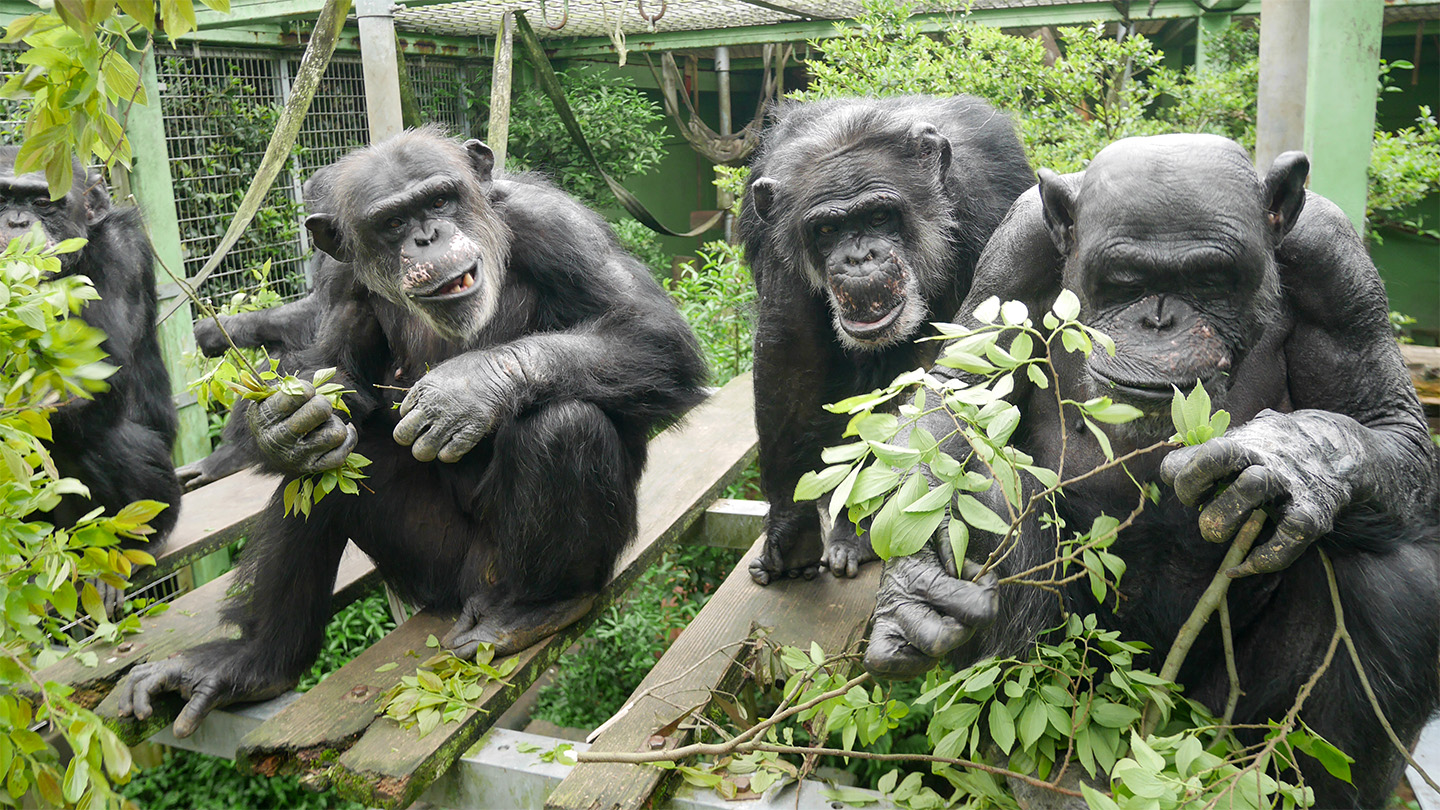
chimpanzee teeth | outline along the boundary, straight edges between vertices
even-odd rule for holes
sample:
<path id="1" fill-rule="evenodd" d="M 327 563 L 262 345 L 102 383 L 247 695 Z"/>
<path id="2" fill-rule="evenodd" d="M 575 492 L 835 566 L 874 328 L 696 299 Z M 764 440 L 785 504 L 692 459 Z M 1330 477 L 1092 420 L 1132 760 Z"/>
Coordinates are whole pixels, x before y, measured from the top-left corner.
<path id="1" fill-rule="evenodd" d="M 468 289 L 473 286 L 474 280 L 472 273 L 466 272 L 461 280 L 460 289 Z"/>

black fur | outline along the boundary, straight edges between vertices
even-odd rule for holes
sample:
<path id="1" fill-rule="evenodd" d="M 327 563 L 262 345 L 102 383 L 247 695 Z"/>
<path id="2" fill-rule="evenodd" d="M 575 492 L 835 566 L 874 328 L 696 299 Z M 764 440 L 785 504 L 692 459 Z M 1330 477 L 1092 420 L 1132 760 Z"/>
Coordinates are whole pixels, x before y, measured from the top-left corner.
<path id="1" fill-rule="evenodd" d="M 763 491 L 770 504 L 765 553 L 752 564 L 752 574 L 762 585 L 779 576 L 812 575 L 823 558 L 819 517 L 815 504 L 792 502 L 795 485 L 804 472 L 821 468 L 820 449 L 839 442 L 847 418 L 825 412 L 820 406 L 886 384 L 901 372 L 930 364 L 939 344 L 915 342 L 926 320 L 950 320 L 968 290 L 975 261 L 1012 201 L 1035 181 L 1009 119 L 976 97 L 914 97 L 851 99 L 785 105 L 767 130 L 752 169 L 740 228 L 758 292 L 754 371 Z M 875 556 L 842 514 L 825 543 L 823 562 L 837 575 L 854 576 L 857 563 Z M 825 222 L 826 235 L 805 217 L 826 209 L 860 210 L 868 213 L 847 218 L 839 212 Z M 856 326 L 865 319 L 884 323 L 878 327 Z"/>
<path id="2" fill-rule="evenodd" d="M 1137 481 L 1163 482 L 1162 493 L 1117 540 L 1113 549 L 1128 562 L 1118 600 L 1097 605 L 1084 579 L 1065 590 L 1063 602 L 1034 587 L 958 581 L 936 547 L 886 566 L 866 665 L 883 676 L 914 676 L 947 652 L 958 665 L 984 655 L 1018 653 L 1065 611 L 1099 614 L 1100 624 L 1153 647 L 1147 665 L 1157 670 L 1179 629 L 1217 569 L 1240 522 L 1256 508 L 1268 513 L 1267 524 L 1227 593 L 1242 695 L 1234 719 L 1242 725 L 1283 718 L 1322 659 L 1336 623 L 1319 548 L 1333 560 L 1347 625 L 1386 716 L 1408 746 L 1440 704 L 1440 462 L 1388 323 L 1385 291 L 1361 241 L 1339 208 L 1302 188 L 1308 164 L 1301 153 L 1283 154 L 1262 181 L 1238 144 L 1213 136 L 1175 135 L 1123 140 L 1104 149 L 1082 173 L 1062 177 L 1042 171 L 1040 187 L 1021 196 L 985 250 L 964 313 L 991 296 L 1025 302 L 1037 322 L 1064 287 L 1079 294 L 1082 321 L 1110 333 L 1118 356 L 1059 354 L 1051 384 L 1072 401 L 1105 394 L 1141 409 L 1145 416 L 1130 425 L 1106 427 L 1117 455 L 1169 438 L 1170 385 L 1191 389 L 1198 378 L 1234 421 L 1225 436 L 1194 447 L 1147 453 L 1126 465 Z M 1329 776 L 1316 760 L 1302 756 L 1299 764 L 1320 808 L 1386 806 L 1404 765 L 1373 713 L 1343 647 L 1302 708 L 1300 719 L 1355 759 L 1352 787 Z M 1069 531 L 1085 531 L 1100 512 L 1122 519 L 1136 507 L 1139 493 L 1124 473 L 1113 469 L 1067 487 L 1056 505 Z M 1061 456 L 1056 394 L 1019 379 L 1010 399 L 1024 414 L 1013 444 L 1053 470 Z M 1220 713 L 1229 689 L 1217 620 L 1209 622 L 1178 675 L 1188 694 Z M 1055 558 L 1056 533 L 1032 521 L 998 574 L 1021 572 Z M 1104 462 L 1098 445 L 1068 405 L 1065 477 L 1078 476 Z M 969 547 L 971 560 L 983 560 L 999 539 L 977 530 Z M 1003 512 L 998 487 L 983 495 Z M 969 446 L 946 449 L 961 458 Z"/>
<path id="3" fill-rule="evenodd" d="M 170 505 L 150 522 L 154 532 L 146 545 L 126 540 L 126 547 L 141 545 L 153 554 L 162 545 L 178 518 L 181 496 L 171 455 L 178 425 L 169 378 L 155 332 L 157 301 L 152 253 L 137 208 L 112 209 L 108 190 L 99 174 L 88 174 L 76 163 L 74 184 L 67 196 L 51 204 L 43 174 L 13 175 L 17 147 L 0 147 L 0 241 L 7 243 L 39 223 L 50 243 L 78 237 L 89 240 L 83 250 L 62 257 L 62 275 L 83 275 L 90 278 L 101 298 L 87 303 L 80 317 L 107 335 L 102 347 L 118 371 L 108 379 L 109 389 L 90 400 L 76 399 L 62 406 L 52 415 L 52 455 L 60 474 L 80 480 L 90 489 L 90 499 L 67 495 L 52 515 L 57 525 L 70 525 L 99 504 L 111 515 L 133 501 L 149 499 Z"/>
<path id="4" fill-rule="evenodd" d="M 288 475 L 331 464 L 352 446 L 373 461 L 360 495 L 331 494 L 308 517 L 283 517 L 278 488 L 241 562 L 245 593 L 227 604 L 224 615 L 242 628 L 241 639 L 207 645 L 139 669 L 124 688 L 123 709 L 144 717 L 153 693 L 181 687 L 198 695 L 175 724 L 185 735 L 212 705 L 273 694 L 294 682 L 318 651 L 339 555 L 348 537 L 373 558 L 388 582 L 415 604 L 465 612 L 446 642 L 464 655 L 486 640 L 506 652 L 556 630 L 607 581 L 617 555 L 636 531 L 636 491 L 651 430 L 697 402 L 705 371 L 694 336 L 642 264 L 622 251 L 603 220 L 563 193 L 531 177 L 489 177 L 488 149 L 419 130 L 352 154 L 336 165 L 337 213 L 308 220 L 324 249 L 356 260 L 343 266 L 354 282 L 326 308 L 316 340 L 296 358 L 301 373 L 334 365 L 348 388 L 349 420 L 334 416 L 299 441 L 272 441 L 311 400 L 278 394 L 250 409 L 267 467 Z M 375 200 L 407 194 L 445 177 L 447 190 L 426 192 L 371 224 Z M 475 442 L 457 454 L 453 441 Z M 474 284 L 452 294 L 464 276 Z"/>

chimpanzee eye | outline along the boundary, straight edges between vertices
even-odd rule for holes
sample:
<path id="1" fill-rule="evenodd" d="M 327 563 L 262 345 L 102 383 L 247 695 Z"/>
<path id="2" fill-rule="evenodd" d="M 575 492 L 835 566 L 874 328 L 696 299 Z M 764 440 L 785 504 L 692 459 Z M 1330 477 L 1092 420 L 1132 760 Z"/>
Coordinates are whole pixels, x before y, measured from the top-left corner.
<path id="1" fill-rule="evenodd" d="M 47 197 L 42 196 L 34 199 L 33 204 L 36 208 L 47 209 L 53 207 L 56 203 Z"/>
<path id="2" fill-rule="evenodd" d="M 878 226 L 883 225 L 888 222 L 891 218 L 890 212 L 883 210 L 874 212 L 870 217 L 870 224 L 873 226 Z"/>
<path id="3" fill-rule="evenodd" d="M 832 224 L 821 224 L 816 229 L 817 233 L 824 235 L 829 235 L 834 233 L 837 231 L 837 227 Z"/>
<path id="4" fill-rule="evenodd" d="M 434 199 L 431 204 L 431 208 L 437 210 L 444 208 L 449 201 L 449 198 L 445 196 L 439 196 Z"/>
<path id="5" fill-rule="evenodd" d="M 387 229 L 394 230 L 400 229 L 404 224 L 403 220 L 398 217 L 391 217 L 385 221 L 384 225 Z"/>

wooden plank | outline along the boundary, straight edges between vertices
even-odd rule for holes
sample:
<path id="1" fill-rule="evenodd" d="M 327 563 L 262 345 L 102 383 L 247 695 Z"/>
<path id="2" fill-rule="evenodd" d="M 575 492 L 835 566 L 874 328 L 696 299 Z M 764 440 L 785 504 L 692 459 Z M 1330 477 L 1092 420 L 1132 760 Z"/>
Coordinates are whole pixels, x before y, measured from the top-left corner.
<path id="1" fill-rule="evenodd" d="M 639 488 L 639 529 L 636 541 L 623 553 L 615 575 L 588 616 L 576 625 L 519 653 L 520 663 L 506 686 L 491 684 L 477 702 L 481 709 L 424 737 L 385 718 L 376 718 L 356 743 L 330 768 L 296 761 L 295 753 L 308 750 L 317 739 L 328 739 L 335 748 L 343 747 L 351 718 L 345 715 L 334 727 L 319 727 L 318 720 L 293 729 L 261 728 L 248 738 L 239 755 L 246 761 L 280 769 L 311 767 L 317 778 L 332 783 L 342 796 L 376 807 L 406 807 L 477 740 L 526 687 L 570 646 L 605 608 L 615 601 L 662 552 L 696 521 L 706 506 L 752 461 L 757 441 L 753 421 L 753 388 L 747 375 L 736 379 L 688 415 L 683 422 L 651 440 L 648 468 Z M 419 634 L 392 641 L 399 632 L 377 644 L 376 655 L 396 662 L 415 649 L 413 641 Z M 361 670 L 353 664 L 330 676 L 344 682 L 369 684 L 375 676 L 372 656 Z M 309 711 L 314 719 L 334 715 L 333 704 L 306 697 L 296 703 L 295 712 Z M 447 625 L 454 617 L 435 617 L 423 613 L 415 619 Z"/>
<path id="2" fill-rule="evenodd" d="M 281 479 L 277 476 L 264 474 L 252 469 L 244 470 L 185 494 L 176 526 L 158 555 L 156 565 L 138 570 L 131 581 L 131 589 L 141 587 L 179 568 L 189 564 L 244 536 L 263 509 Z"/>
<path id="3" fill-rule="evenodd" d="M 1412 380 L 1422 403 L 1428 405 L 1440 405 L 1440 347 L 1434 347 L 1411 345 L 1402 345 L 1401 350 Z"/>
<path id="4" fill-rule="evenodd" d="M 175 600 L 164 614 L 141 620 L 142 630 L 117 644 L 97 647 L 98 665 L 92 668 L 83 666 L 72 656 L 42 671 L 40 680 L 71 684 L 75 689 L 72 700 L 96 711 L 130 744 L 141 742 L 159 728 L 168 725 L 183 704 L 173 697 L 158 703 L 155 714 L 144 723 L 118 717 L 113 688 L 134 665 L 151 660 L 157 660 L 234 631 L 220 622 L 218 607 L 234 580 L 235 572 L 230 572 Z M 333 600 L 337 606 L 356 599 L 376 582 L 373 565 L 354 545 L 347 547 L 336 581 Z"/>
<path id="5" fill-rule="evenodd" d="M 764 531 L 764 523 L 769 507 L 767 502 L 755 500 L 721 498 L 713 502 L 706 510 L 701 520 L 687 536 L 686 541 L 714 547 L 748 550 L 756 537 Z"/>
<path id="6" fill-rule="evenodd" d="M 687 709 L 708 704 L 712 690 L 732 691 L 742 674 L 734 659 L 758 627 L 770 628 L 769 638 L 780 644 L 808 648 L 813 640 L 828 653 L 838 652 L 856 643 L 863 635 L 873 608 L 881 569 L 878 563 L 867 564 L 855 580 L 842 580 L 824 573 L 813 580 L 783 580 L 761 588 L 750 579 L 748 568 L 763 546 L 764 537 L 757 541 L 612 720 L 602 727 L 589 750 L 631 752 L 651 749 L 651 736 Z M 545 803 L 553 810 L 625 810 L 652 806 L 652 798 L 665 784 L 668 772 L 644 764 L 579 763 Z M 671 749 L 690 742 L 691 733 L 683 728 L 666 737 L 664 746 Z"/>

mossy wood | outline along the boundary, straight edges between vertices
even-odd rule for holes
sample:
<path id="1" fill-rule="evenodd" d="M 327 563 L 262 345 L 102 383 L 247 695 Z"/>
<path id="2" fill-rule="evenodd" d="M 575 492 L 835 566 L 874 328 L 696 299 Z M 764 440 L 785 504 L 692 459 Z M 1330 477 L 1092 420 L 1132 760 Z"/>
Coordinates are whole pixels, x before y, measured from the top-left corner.
<path id="1" fill-rule="evenodd" d="M 762 547 L 763 538 L 754 545 L 590 747 L 590 751 L 638 752 L 656 750 L 654 735 L 692 706 L 706 712 L 712 690 L 732 691 L 744 675 L 735 658 L 758 629 L 765 628 L 771 641 L 808 650 L 814 641 L 828 654 L 842 651 L 862 638 L 874 605 L 881 565 L 876 563 L 865 566 L 855 580 L 842 580 L 825 573 L 813 580 L 781 580 L 763 588 L 752 581 L 747 568 Z M 551 810 L 629 810 L 655 806 L 669 788 L 668 778 L 675 773 L 646 765 L 607 763 L 584 763 L 577 765 L 550 796 L 545 806 Z M 685 725 L 663 738 L 663 748 L 674 748 L 691 742 L 692 732 Z"/>
<path id="2" fill-rule="evenodd" d="M 457 723 L 443 724 L 426 736 L 374 714 L 378 694 L 435 652 L 424 645 L 428 635 L 442 636 L 456 617 L 426 611 L 417 615 L 243 739 L 236 759 L 245 768 L 267 774 L 302 771 L 314 774 L 312 782 L 330 782 L 340 795 L 376 807 L 407 807 L 469 748 L 532 682 L 689 527 L 754 457 L 753 389 L 748 375 L 735 379 L 675 426 L 651 440 L 648 466 L 640 487 L 639 536 L 618 561 L 616 574 L 589 615 L 579 623 L 518 654 L 521 662 L 505 685 L 491 684 L 477 701 L 480 711 L 472 711 Z M 375 670 L 392 661 L 401 665 L 384 673 Z"/>
<path id="3" fill-rule="evenodd" d="M 74 700 L 95 710 L 128 744 L 137 744 L 172 721 L 184 703 L 170 694 L 156 704 L 155 714 L 144 723 L 118 716 L 113 688 L 133 666 L 146 661 L 162 659 L 188 648 L 233 632 L 233 628 L 222 627 L 217 609 L 234 583 L 234 573 L 230 572 L 175 600 L 167 611 L 153 618 L 141 620 L 142 631 L 126 638 L 120 644 L 96 647 L 98 666 L 86 668 L 72 656 L 41 672 L 41 680 L 70 684 L 75 687 Z M 357 599 L 376 582 L 373 564 L 352 546 L 346 549 L 337 577 L 332 602 L 337 607 Z"/>

